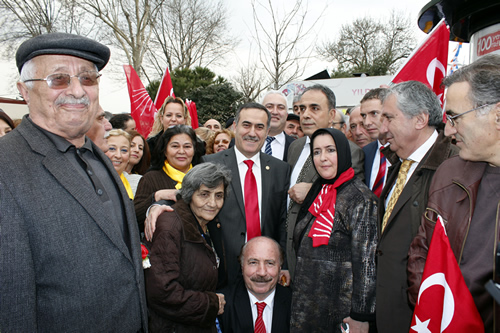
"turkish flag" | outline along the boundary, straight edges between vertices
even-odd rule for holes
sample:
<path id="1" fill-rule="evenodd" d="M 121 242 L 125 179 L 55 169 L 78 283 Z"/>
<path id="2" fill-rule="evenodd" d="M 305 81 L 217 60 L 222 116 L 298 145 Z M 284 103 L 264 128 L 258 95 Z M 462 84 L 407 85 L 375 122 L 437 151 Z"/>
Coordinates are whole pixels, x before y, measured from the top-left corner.
<path id="1" fill-rule="evenodd" d="M 186 99 L 185 103 L 188 109 L 191 119 L 191 126 L 194 130 L 195 129 L 199 127 L 198 118 L 197 112 L 196 103 L 190 100 Z"/>
<path id="2" fill-rule="evenodd" d="M 434 230 L 428 253 L 416 306 L 414 311 L 410 333 L 417 332 L 421 333 L 460 332 L 484 332 L 483 323 L 470 293 L 466 285 L 450 245 L 441 216 L 439 216 Z"/>
<path id="3" fill-rule="evenodd" d="M 171 96 L 175 98 L 175 96 L 168 67 L 167 67 L 165 72 L 163 76 L 159 87 L 157 93 L 154 103 L 155 106 L 157 110 L 159 110 L 167 97 Z"/>
<path id="4" fill-rule="evenodd" d="M 444 99 L 444 88 L 441 88 L 441 83 L 446 74 L 448 60 L 449 30 L 444 21 L 441 21 L 418 48 L 413 53 L 408 59 L 404 66 L 398 71 L 392 81 L 394 83 L 398 83 L 413 80 L 422 82 L 432 89 L 439 98 L 442 106 Z"/>
<path id="5" fill-rule="evenodd" d="M 157 111 L 150 97 L 141 81 L 133 67 L 130 65 L 123 65 L 127 80 L 128 91 L 131 104 L 131 115 L 136 123 L 136 130 L 145 137 L 147 137 L 151 131 L 154 121 L 154 117 Z"/>

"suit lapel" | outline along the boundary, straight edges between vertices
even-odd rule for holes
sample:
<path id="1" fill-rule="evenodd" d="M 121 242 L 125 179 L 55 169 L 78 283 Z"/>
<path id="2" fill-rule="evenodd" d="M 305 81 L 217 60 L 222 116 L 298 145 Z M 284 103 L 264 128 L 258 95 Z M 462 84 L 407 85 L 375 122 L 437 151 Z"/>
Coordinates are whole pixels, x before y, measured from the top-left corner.
<path id="1" fill-rule="evenodd" d="M 261 216 L 260 218 L 261 222 L 261 226 L 267 225 L 261 221 L 266 221 L 268 212 L 266 208 L 267 206 L 265 203 L 272 201 L 271 195 L 272 190 L 271 186 L 273 182 L 272 177 L 273 171 L 271 165 L 270 166 L 271 159 L 269 155 L 260 152 L 261 174 L 261 210 Z"/>
<path id="2" fill-rule="evenodd" d="M 245 211 L 243 195 L 243 191 L 241 186 L 241 182 L 239 174 L 239 169 L 237 163 L 234 147 L 224 151 L 225 152 L 224 156 L 225 160 L 225 165 L 230 169 L 232 176 L 231 187 L 232 193 L 229 195 L 234 195 L 239 206 L 242 216 L 245 216 Z"/>
<path id="3" fill-rule="evenodd" d="M 33 150 L 35 152 L 44 156 L 42 163 L 49 173 L 51 173 L 61 186 L 72 195 L 75 199 L 87 212 L 90 216 L 107 236 L 129 260 L 131 260 L 130 253 L 121 235 L 121 232 L 117 226 L 106 219 L 108 215 L 101 202 L 92 188 L 87 186 L 82 186 L 81 178 L 79 179 L 77 170 L 74 169 L 65 156 L 56 149 L 50 139 L 37 128 L 29 121 L 24 121 L 24 125 L 19 127 L 19 131 Z M 106 155 L 99 151 L 98 153 L 101 157 Z M 119 179 L 116 174 L 115 181 Z M 110 163 L 105 165 L 110 168 Z"/>
<path id="4" fill-rule="evenodd" d="M 277 284 L 274 299 L 273 313 L 272 324 L 272 332 L 279 332 L 283 330 L 284 321 L 286 321 L 287 317 L 287 313 L 289 310 L 290 304 L 285 303 L 285 299 L 281 293 L 280 289 Z"/>
<path id="5" fill-rule="evenodd" d="M 236 292 L 235 299 L 238 304 L 234 307 L 236 315 L 236 321 L 240 323 L 242 331 L 245 332 L 253 332 L 253 322 L 252 311 L 249 298 L 248 293 L 244 284 L 242 280 L 240 280 L 236 289 L 235 294 Z"/>

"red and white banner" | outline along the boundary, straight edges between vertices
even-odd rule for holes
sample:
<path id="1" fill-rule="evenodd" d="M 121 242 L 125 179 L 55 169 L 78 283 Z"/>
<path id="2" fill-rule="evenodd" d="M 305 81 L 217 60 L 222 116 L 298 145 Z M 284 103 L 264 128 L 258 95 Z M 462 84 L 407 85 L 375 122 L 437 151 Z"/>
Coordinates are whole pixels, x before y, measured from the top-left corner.
<path id="1" fill-rule="evenodd" d="M 446 75 L 446 71 L 448 60 L 449 30 L 444 21 L 443 19 L 428 36 L 424 41 L 413 53 L 408 59 L 404 66 L 397 72 L 392 82 L 397 83 L 413 80 L 419 81 L 430 87 L 436 94 L 440 100 L 442 106 L 444 99 L 444 88 L 441 87 L 441 81 Z"/>
<path id="2" fill-rule="evenodd" d="M 168 67 L 167 67 L 165 72 L 163 76 L 159 87 L 155 98 L 154 104 L 157 110 L 159 110 L 167 97 L 171 96 L 175 98 L 175 96 Z"/>
<path id="3" fill-rule="evenodd" d="M 198 118 L 197 112 L 196 103 L 190 100 L 186 99 L 185 102 L 186 105 L 188 109 L 191 119 L 191 126 L 194 130 L 195 129 L 199 127 Z"/>
<path id="4" fill-rule="evenodd" d="M 154 105 L 152 100 L 146 90 L 135 70 L 131 65 L 123 65 L 123 66 L 127 80 L 128 91 L 131 104 L 131 115 L 136 123 L 136 130 L 146 138 L 151 131 L 154 121 L 154 117 L 157 111 L 156 107 Z"/>
<path id="5" fill-rule="evenodd" d="M 431 333 L 450 332 L 448 333 L 484 332 L 483 323 L 470 293 L 466 285 L 450 245 L 441 216 L 439 216 L 434 230 L 427 257 L 417 301 L 412 320 L 410 332 Z"/>

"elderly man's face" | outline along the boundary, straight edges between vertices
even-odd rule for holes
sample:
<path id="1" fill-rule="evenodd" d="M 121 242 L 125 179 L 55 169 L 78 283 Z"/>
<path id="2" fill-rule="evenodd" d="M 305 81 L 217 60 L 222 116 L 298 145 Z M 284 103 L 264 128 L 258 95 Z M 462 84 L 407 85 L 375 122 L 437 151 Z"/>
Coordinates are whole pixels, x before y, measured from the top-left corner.
<path id="1" fill-rule="evenodd" d="M 221 129 L 221 125 L 217 120 L 213 119 L 209 119 L 209 120 L 205 122 L 204 127 L 205 127 L 211 130 L 216 131 L 220 130 Z"/>
<path id="2" fill-rule="evenodd" d="M 275 289 L 281 270 L 279 250 L 276 245 L 271 240 L 264 238 L 257 238 L 250 241 L 243 254 L 242 263 L 242 272 L 245 284 L 248 290 L 258 299 L 262 301 Z"/>
<path id="3" fill-rule="evenodd" d="M 97 115 L 99 104 L 99 85 L 83 86 L 76 77 L 72 77 L 69 87 L 62 89 L 50 89 L 47 82 L 41 81 L 30 82 L 34 86 L 30 89 L 24 82 L 18 82 L 18 88 L 29 107 L 30 116 L 34 123 L 47 130 L 62 137 L 71 142 L 79 145 L 83 144 L 84 135 L 90 128 Z M 86 71 L 96 71 L 95 66 L 92 62 L 76 57 L 64 55 L 41 55 L 32 59 L 35 70 L 33 79 L 46 78 L 49 74 L 61 73 L 73 76 Z"/>
<path id="4" fill-rule="evenodd" d="M 92 124 L 91 128 L 87 132 L 86 134 L 89 139 L 91 139 L 105 154 L 109 148 L 106 137 L 106 132 L 111 130 L 112 126 L 105 116 L 104 110 L 100 109 L 95 119 Z"/>
<path id="5" fill-rule="evenodd" d="M 285 129 L 285 133 L 290 136 L 291 136 L 296 139 L 303 137 L 304 133 L 302 131 L 300 127 L 300 124 L 298 120 L 287 120 Z"/>
<path id="6" fill-rule="evenodd" d="M 391 95 L 383 102 L 382 123 L 381 132 L 386 135 L 387 140 L 390 144 L 390 149 L 396 153 L 401 159 L 406 159 L 418 148 L 417 137 L 418 139 L 417 121 L 418 121 L 417 117 L 409 118 L 397 107 L 397 100 L 395 95 Z"/>
<path id="7" fill-rule="evenodd" d="M 270 124 L 271 132 L 275 131 L 279 131 L 279 132 L 283 131 L 285 126 L 288 113 L 287 110 L 287 105 L 286 101 L 284 97 L 278 94 L 270 94 L 265 97 L 263 101 L 263 105 L 267 108 L 271 115 L 271 122 Z"/>
<path id="8" fill-rule="evenodd" d="M 494 106 L 488 106 L 482 109 L 468 113 L 454 119 L 455 126 L 451 126 L 449 120 L 446 124 L 445 131 L 446 136 L 452 136 L 456 139 L 456 143 L 460 150 L 459 154 L 462 159 L 473 161 L 483 161 L 491 163 L 498 166 L 499 144 L 500 134 L 496 120 L 498 115 L 496 112 L 500 107 L 498 104 Z M 457 115 L 472 109 L 475 107 L 468 98 L 470 91 L 470 86 L 468 82 L 458 82 L 453 84 L 448 88 L 446 96 L 446 113 L 451 116 Z M 491 111 L 487 112 L 488 108 Z"/>

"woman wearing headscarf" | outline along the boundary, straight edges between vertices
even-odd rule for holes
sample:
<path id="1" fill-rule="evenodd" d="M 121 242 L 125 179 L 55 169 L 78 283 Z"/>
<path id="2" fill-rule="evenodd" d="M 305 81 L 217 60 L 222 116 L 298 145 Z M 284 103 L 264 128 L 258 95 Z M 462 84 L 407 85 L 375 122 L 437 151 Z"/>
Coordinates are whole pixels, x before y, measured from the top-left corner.
<path id="1" fill-rule="evenodd" d="M 351 333 L 368 332 L 370 321 L 374 321 L 375 311 L 375 256 L 377 241 L 377 198 L 362 181 L 355 177 L 351 164 L 351 158 L 349 145 L 344 133 L 334 129 L 319 129 L 311 136 L 311 157 L 319 177 L 313 184 L 300 210 L 293 236 L 293 242 L 297 255 L 296 273 L 293 282 L 291 332 L 341 332 L 340 325 L 344 322 L 349 324 Z"/>

